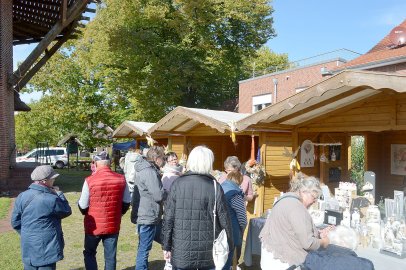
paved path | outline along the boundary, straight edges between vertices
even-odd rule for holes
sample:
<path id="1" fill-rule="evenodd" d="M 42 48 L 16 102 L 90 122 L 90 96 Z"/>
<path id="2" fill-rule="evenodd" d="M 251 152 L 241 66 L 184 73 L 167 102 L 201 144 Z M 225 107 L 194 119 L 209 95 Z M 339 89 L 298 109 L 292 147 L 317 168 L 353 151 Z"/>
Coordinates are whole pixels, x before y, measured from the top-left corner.
<path id="1" fill-rule="evenodd" d="M 0 220 L 0 234 L 6 232 L 12 231 L 13 229 L 10 224 L 11 214 L 12 214 L 12 210 L 14 203 L 14 197 L 13 199 L 12 197 L 11 202 L 8 215 L 4 218 Z"/>

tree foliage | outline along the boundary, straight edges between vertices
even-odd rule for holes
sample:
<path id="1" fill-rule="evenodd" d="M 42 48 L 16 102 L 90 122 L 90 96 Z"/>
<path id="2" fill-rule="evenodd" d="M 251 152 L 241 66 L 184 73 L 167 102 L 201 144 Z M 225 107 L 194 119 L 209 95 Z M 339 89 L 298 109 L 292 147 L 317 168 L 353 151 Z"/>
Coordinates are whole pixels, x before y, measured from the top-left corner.
<path id="1" fill-rule="evenodd" d="M 51 119 L 49 128 L 54 128 L 59 135 L 71 132 L 81 135 L 80 139 L 91 146 L 98 141 L 93 138 L 93 128 L 98 121 L 115 127 L 124 120 L 131 120 L 155 122 L 176 106 L 208 108 L 220 108 L 224 101 L 236 98 L 238 91 L 238 81 L 247 77 L 247 70 L 251 70 L 250 63 L 254 58 L 258 66 L 275 65 L 287 60 L 286 56 L 279 56 L 266 49 L 260 49 L 267 41 L 275 35 L 272 25 L 272 8 L 268 0 L 235 1 L 231 0 L 106 0 L 99 5 L 96 17 L 86 26 L 80 39 L 65 45 L 63 49 L 56 53 L 32 80 L 29 89 L 44 92 L 44 99 L 33 105 L 33 111 L 26 115 Z M 36 137 L 43 137 L 39 131 Z"/>
<path id="2" fill-rule="evenodd" d="M 361 189 L 364 184 L 364 177 L 365 155 L 365 141 L 363 136 L 352 136 L 351 139 L 351 164 L 350 173 L 352 181 L 354 181 L 357 185 L 357 189 L 359 193 Z"/>

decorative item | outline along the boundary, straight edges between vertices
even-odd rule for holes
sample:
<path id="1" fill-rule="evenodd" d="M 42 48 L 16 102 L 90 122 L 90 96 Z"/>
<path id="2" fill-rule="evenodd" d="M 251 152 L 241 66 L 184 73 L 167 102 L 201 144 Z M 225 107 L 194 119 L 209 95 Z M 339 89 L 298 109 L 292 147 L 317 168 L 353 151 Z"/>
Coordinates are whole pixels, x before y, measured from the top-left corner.
<path id="1" fill-rule="evenodd" d="M 403 191 L 399 191 L 395 190 L 394 193 L 394 211 L 395 217 L 399 220 L 403 219 L 403 211 L 404 195 Z"/>
<path id="2" fill-rule="evenodd" d="M 297 148 L 295 152 L 290 152 L 285 146 L 283 156 L 292 158 L 292 159 L 289 165 L 290 170 L 290 174 L 291 178 L 295 176 L 300 170 L 301 168 L 299 163 L 296 158 L 297 155 L 300 148 L 300 147 Z"/>
<path id="3" fill-rule="evenodd" d="M 322 154 L 320 156 L 320 162 L 329 163 L 329 161 L 325 154 L 324 150 L 324 146 L 322 146 Z"/>
<path id="4" fill-rule="evenodd" d="M 251 179 L 254 186 L 262 186 L 264 182 L 266 174 L 264 166 L 255 162 L 254 163 L 254 164 L 250 166 L 251 163 L 250 162 L 246 162 L 245 168 Z"/>
<path id="5" fill-rule="evenodd" d="M 300 162 L 300 166 L 303 167 L 314 167 L 314 161 L 315 153 L 314 144 L 309 140 L 304 140 L 300 148 L 301 149 Z"/>
<path id="6" fill-rule="evenodd" d="M 329 146 L 329 150 L 330 160 L 332 161 L 336 161 L 341 159 L 341 145 L 331 145 Z"/>
<path id="7" fill-rule="evenodd" d="M 398 175 L 406 175 L 406 145 L 404 144 L 391 144 L 391 174 Z"/>
<path id="8" fill-rule="evenodd" d="M 341 168 L 339 167 L 333 167 L 329 168 L 329 181 L 332 182 L 337 182 L 341 180 Z"/>

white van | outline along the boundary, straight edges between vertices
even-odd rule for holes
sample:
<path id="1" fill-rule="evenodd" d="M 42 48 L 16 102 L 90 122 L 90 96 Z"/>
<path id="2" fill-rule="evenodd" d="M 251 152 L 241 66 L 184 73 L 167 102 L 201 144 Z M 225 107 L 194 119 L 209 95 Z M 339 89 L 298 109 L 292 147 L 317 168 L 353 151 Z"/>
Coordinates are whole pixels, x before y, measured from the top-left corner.
<path id="1" fill-rule="evenodd" d="M 40 149 L 37 148 L 32 150 L 26 154 L 22 156 L 16 158 L 16 162 L 34 162 L 47 163 L 59 169 L 61 169 L 68 164 L 68 160 L 66 148 L 62 147 L 49 147 L 48 149 L 44 148 Z"/>

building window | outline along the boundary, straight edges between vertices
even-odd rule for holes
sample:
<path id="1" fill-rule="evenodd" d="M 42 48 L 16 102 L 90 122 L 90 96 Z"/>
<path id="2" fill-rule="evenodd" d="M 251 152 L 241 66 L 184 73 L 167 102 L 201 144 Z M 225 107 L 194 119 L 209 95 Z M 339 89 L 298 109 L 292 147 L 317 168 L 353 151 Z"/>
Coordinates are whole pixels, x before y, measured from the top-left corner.
<path id="1" fill-rule="evenodd" d="M 252 112 L 254 113 L 265 108 L 266 107 L 272 104 L 272 94 L 264 94 L 266 95 L 261 95 L 252 97 Z"/>

